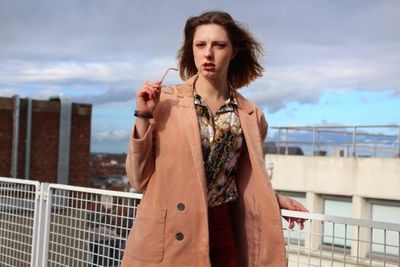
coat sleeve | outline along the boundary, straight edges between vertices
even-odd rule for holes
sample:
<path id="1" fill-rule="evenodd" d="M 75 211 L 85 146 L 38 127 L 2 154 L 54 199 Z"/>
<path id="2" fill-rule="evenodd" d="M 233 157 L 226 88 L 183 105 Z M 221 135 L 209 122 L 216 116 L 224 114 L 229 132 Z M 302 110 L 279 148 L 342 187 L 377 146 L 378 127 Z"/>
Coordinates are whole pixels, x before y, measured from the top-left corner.
<path id="1" fill-rule="evenodd" d="M 153 137 L 154 127 L 154 122 L 151 122 L 148 129 L 142 139 L 135 138 L 136 127 L 134 125 L 133 127 L 128 147 L 128 151 L 126 161 L 126 169 L 127 175 L 131 185 L 136 191 L 141 192 L 145 191 L 150 178 L 154 171 L 155 160 L 154 143 Z"/>

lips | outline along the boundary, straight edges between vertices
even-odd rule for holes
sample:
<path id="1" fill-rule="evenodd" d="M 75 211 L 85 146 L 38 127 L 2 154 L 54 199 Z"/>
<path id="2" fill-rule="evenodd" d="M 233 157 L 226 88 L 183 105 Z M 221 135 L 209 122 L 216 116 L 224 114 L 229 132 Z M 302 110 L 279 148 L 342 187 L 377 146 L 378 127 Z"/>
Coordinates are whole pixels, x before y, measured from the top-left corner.
<path id="1" fill-rule="evenodd" d="M 207 70 L 211 70 L 215 68 L 215 64 L 211 63 L 204 63 L 203 66 L 203 68 Z"/>

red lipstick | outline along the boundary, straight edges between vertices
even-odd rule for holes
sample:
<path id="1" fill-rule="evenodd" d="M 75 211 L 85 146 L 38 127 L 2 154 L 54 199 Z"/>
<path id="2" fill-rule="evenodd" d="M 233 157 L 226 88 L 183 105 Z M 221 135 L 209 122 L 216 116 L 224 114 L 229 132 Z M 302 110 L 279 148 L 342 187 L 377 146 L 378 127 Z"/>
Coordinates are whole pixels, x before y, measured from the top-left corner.
<path id="1" fill-rule="evenodd" d="M 211 63 L 204 63 L 203 66 L 204 69 L 207 70 L 211 70 L 215 69 L 215 64 Z"/>

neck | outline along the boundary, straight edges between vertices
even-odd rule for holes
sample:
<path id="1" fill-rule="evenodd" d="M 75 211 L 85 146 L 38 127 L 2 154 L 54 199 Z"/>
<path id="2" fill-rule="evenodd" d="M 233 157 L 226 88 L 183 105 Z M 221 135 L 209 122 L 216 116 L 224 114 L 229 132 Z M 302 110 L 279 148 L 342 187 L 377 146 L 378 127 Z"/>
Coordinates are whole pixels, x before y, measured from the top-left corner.
<path id="1" fill-rule="evenodd" d="M 228 83 L 226 79 L 210 80 L 200 75 L 199 76 L 197 80 L 196 79 L 195 87 L 198 94 L 207 99 L 227 99 L 229 96 L 229 87 Z"/>

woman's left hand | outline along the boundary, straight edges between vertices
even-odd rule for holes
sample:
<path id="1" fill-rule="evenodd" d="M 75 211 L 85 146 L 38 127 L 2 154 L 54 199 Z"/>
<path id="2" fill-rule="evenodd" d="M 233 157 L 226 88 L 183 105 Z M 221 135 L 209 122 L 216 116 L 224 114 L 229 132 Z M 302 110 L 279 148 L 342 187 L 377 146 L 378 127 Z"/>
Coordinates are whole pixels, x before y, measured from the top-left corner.
<path id="1" fill-rule="evenodd" d="M 280 209 L 284 209 L 296 211 L 305 212 L 309 212 L 302 204 L 295 200 L 285 196 L 278 194 L 276 194 L 278 202 Z M 291 229 L 295 226 L 295 221 L 299 226 L 301 230 L 304 228 L 304 223 L 305 219 L 288 217 L 284 217 L 289 223 L 289 229 Z"/>

